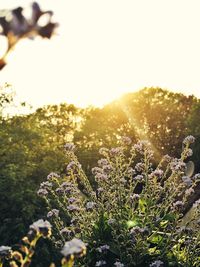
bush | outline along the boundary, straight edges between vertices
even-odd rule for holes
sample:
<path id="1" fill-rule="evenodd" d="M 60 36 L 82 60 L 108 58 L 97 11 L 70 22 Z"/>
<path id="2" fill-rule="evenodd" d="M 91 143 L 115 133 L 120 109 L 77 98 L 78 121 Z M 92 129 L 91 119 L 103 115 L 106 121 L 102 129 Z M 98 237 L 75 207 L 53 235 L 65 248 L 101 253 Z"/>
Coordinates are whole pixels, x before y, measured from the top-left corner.
<path id="1" fill-rule="evenodd" d="M 120 140 L 119 146 L 111 149 L 101 148 L 99 152 L 103 157 L 98 162 L 98 167 L 91 169 L 96 183 L 91 183 L 85 174 L 74 152 L 76 148 L 73 144 L 66 144 L 65 149 L 68 162 L 65 176 L 60 176 L 54 173 L 48 175 L 47 180 L 41 184 L 38 194 L 44 198 L 48 207 L 47 217 L 53 223 L 53 238 L 56 247 L 61 248 L 65 242 L 75 237 L 80 238 L 87 244 L 88 252 L 85 258 L 80 260 L 77 266 L 177 266 L 199 266 L 200 258 L 199 206 L 200 201 L 195 201 L 193 215 L 185 224 L 183 213 L 184 207 L 193 192 L 196 185 L 200 180 L 200 174 L 193 175 L 189 174 L 185 161 L 193 154 L 190 146 L 194 141 L 193 136 L 187 136 L 183 142 L 183 150 L 180 158 L 173 158 L 167 155 L 162 158 L 158 166 L 154 166 L 153 153 L 148 142 L 140 140 L 136 145 L 131 145 L 131 140 L 125 136 Z"/>

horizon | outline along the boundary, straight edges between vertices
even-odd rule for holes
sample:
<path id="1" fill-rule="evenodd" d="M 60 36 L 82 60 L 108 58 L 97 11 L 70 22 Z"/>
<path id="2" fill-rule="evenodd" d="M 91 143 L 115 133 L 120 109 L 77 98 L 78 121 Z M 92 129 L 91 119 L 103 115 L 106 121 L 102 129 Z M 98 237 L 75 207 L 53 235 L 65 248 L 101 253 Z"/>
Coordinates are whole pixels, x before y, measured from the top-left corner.
<path id="1" fill-rule="evenodd" d="M 200 63 L 200 38 L 197 33 L 200 20 L 198 13 L 200 3 L 196 0 L 191 3 L 184 0 L 171 1 L 167 0 L 162 1 L 154 0 L 150 3 L 146 0 L 138 2 L 129 0 L 125 2 L 111 0 L 107 1 L 96 2 L 89 0 L 72 2 L 59 0 L 55 3 L 49 0 L 40 0 L 41 9 L 54 11 L 55 19 L 60 25 L 55 36 L 50 40 L 42 40 L 38 37 L 35 41 L 25 40 L 19 43 L 8 59 L 8 64 L 0 73 L 0 86 L 6 82 L 10 83 L 21 102 L 27 102 L 35 108 L 50 104 L 71 103 L 81 107 L 94 106 L 101 107 L 127 93 L 135 92 L 147 87 L 158 87 L 174 92 L 200 97 L 200 77 L 198 71 Z M 11 8 L 19 6 L 26 7 L 33 1 L 22 0 L 18 1 L 13 0 L 7 1 L 1 0 L 1 8 Z"/>

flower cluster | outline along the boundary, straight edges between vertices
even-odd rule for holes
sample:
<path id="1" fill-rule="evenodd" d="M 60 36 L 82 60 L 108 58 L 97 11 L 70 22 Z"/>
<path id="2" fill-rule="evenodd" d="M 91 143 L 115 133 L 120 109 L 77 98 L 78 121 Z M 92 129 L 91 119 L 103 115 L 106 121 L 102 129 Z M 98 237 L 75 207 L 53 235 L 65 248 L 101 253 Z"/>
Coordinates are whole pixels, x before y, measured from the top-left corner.
<path id="1" fill-rule="evenodd" d="M 188 226 L 195 223 L 196 227 L 191 227 L 191 231 L 184 231 L 184 238 L 180 227 L 184 222 L 185 205 L 188 203 L 188 199 L 194 194 L 196 185 L 199 181 L 200 174 L 188 175 L 186 159 L 191 154 L 189 146 L 194 140 L 191 136 L 184 140 L 183 150 L 180 158 L 173 158 L 167 155 L 163 157 L 156 167 L 153 157 L 153 152 L 149 142 L 140 141 L 134 146 L 129 138 L 122 138 L 119 142 L 119 146 L 110 149 L 101 148 L 99 152 L 102 158 L 97 161 L 99 166 L 92 168 L 90 180 L 85 174 L 74 152 L 74 144 L 68 144 L 66 148 L 67 152 L 68 167 L 64 176 L 49 180 L 50 184 L 43 182 L 40 189 L 47 190 L 48 194 L 43 195 L 49 208 L 48 217 L 55 228 L 53 234 L 56 241 L 66 245 L 63 250 L 63 255 L 73 261 L 75 255 L 85 254 L 85 245 L 81 243 L 79 239 L 86 243 L 88 252 L 83 261 L 79 258 L 81 266 L 161 266 L 165 266 L 181 264 L 181 266 L 196 266 L 195 260 L 200 256 L 198 248 L 199 244 L 199 200 L 194 203 L 195 215 L 186 222 Z M 70 256 L 75 248 L 74 257 Z M 94 186 L 89 182 L 93 179 Z M 78 252 L 77 243 L 79 246 L 80 252 Z"/>

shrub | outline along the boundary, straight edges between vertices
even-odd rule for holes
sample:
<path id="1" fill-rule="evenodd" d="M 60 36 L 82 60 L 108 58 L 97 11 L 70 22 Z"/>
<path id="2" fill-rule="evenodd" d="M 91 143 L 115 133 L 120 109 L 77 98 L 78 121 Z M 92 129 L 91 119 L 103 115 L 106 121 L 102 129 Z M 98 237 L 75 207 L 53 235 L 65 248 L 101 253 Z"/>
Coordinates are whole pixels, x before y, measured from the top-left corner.
<path id="1" fill-rule="evenodd" d="M 186 160 L 192 153 L 190 146 L 194 141 L 193 136 L 187 136 L 183 142 L 183 150 L 180 158 L 173 158 L 167 155 L 162 158 L 157 167 L 153 165 L 153 152 L 148 141 L 140 141 L 133 146 L 129 137 L 123 137 L 119 142 L 119 146 L 111 149 L 101 148 L 99 152 L 102 157 L 98 162 L 98 166 L 92 169 L 96 185 L 92 187 L 81 166 L 75 154 L 76 147 L 72 144 L 66 144 L 65 148 L 68 161 L 66 175 L 60 176 L 54 173 L 48 175 L 47 180 L 41 184 L 38 194 L 44 198 L 48 207 L 47 216 L 54 226 L 53 239 L 56 247 L 62 247 L 66 241 L 74 237 L 80 238 L 87 244 L 88 252 L 85 258 L 81 259 L 77 266 L 199 266 L 200 258 L 199 206 L 200 201 L 196 201 L 192 218 L 183 225 L 183 208 L 194 191 L 194 187 L 200 180 L 200 175 L 188 175 Z"/>

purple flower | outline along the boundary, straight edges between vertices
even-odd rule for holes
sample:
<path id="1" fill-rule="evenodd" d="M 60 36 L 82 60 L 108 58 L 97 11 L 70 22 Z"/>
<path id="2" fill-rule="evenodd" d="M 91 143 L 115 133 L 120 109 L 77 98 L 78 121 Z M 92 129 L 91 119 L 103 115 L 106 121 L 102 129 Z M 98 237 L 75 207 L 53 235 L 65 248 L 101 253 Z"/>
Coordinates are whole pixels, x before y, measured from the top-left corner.
<path id="1" fill-rule="evenodd" d="M 78 206 L 74 205 L 70 204 L 72 205 L 68 205 L 67 208 L 69 211 L 79 211 L 80 209 Z"/>
<path id="2" fill-rule="evenodd" d="M 183 144 L 187 145 L 188 143 L 189 145 L 195 142 L 195 137 L 194 137 L 191 135 L 187 136 L 183 141 Z"/>
<path id="3" fill-rule="evenodd" d="M 89 211 L 93 209 L 96 205 L 96 203 L 91 201 L 92 202 L 87 202 L 86 205 L 86 210 Z"/>
<path id="4" fill-rule="evenodd" d="M 110 246 L 108 245 L 103 245 L 99 247 L 98 246 L 97 250 L 99 253 L 103 253 L 110 249 Z"/>
<path id="5" fill-rule="evenodd" d="M 181 201 L 175 201 L 177 202 L 173 203 L 173 207 L 178 210 L 181 210 L 184 205 L 185 204 Z"/>
<path id="6" fill-rule="evenodd" d="M 153 171 L 150 175 L 150 177 L 155 177 L 159 179 L 163 176 L 163 170 L 159 169 L 157 169 Z"/>
<path id="7" fill-rule="evenodd" d="M 75 149 L 75 145 L 72 143 L 67 143 L 64 145 L 64 149 L 68 152 L 73 152 Z"/>
<path id="8" fill-rule="evenodd" d="M 40 188 L 37 192 L 38 196 L 42 196 L 41 197 L 48 195 L 48 191 L 45 189 Z"/>
<path id="9" fill-rule="evenodd" d="M 53 209 L 47 213 L 47 217 L 49 218 L 54 216 L 57 217 L 58 217 L 59 213 L 59 210 L 55 209 Z"/>
<path id="10" fill-rule="evenodd" d="M 134 177 L 133 178 L 133 179 L 139 182 L 142 182 L 144 179 L 143 175 L 138 175 Z"/>
<path id="11" fill-rule="evenodd" d="M 139 172 L 145 171 L 144 170 L 145 166 L 144 163 L 143 163 L 140 162 L 136 164 L 135 169 Z"/>
<path id="12" fill-rule="evenodd" d="M 95 177 L 96 179 L 97 180 L 106 181 L 108 178 L 106 174 L 97 173 Z"/>
<path id="13" fill-rule="evenodd" d="M 181 160 L 176 158 L 175 157 L 171 163 L 170 162 L 170 167 L 172 171 L 177 172 L 181 171 L 184 172 L 186 167 L 186 164 Z"/>
<path id="14" fill-rule="evenodd" d="M 67 258 L 72 255 L 79 257 L 80 257 L 86 254 L 86 244 L 81 241 L 80 239 L 74 238 L 70 241 L 66 242 L 61 252 L 66 258 Z"/>
<path id="15" fill-rule="evenodd" d="M 115 147 L 117 148 L 113 148 L 110 150 L 110 154 L 113 156 L 118 156 L 122 155 L 123 151 L 124 150 L 120 147 Z"/>
<path id="16" fill-rule="evenodd" d="M 191 186 L 192 184 L 192 180 L 187 176 L 183 176 L 182 178 L 183 184 L 184 182 L 187 186 Z"/>
<path id="17" fill-rule="evenodd" d="M 56 173 L 52 172 L 47 176 L 47 180 L 59 179 L 60 177 L 61 176 Z"/>
<path id="18" fill-rule="evenodd" d="M 108 164 L 109 163 L 107 159 L 103 158 L 99 160 L 98 159 L 98 163 L 99 167 L 103 167 L 103 166 Z"/>
<path id="19" fill-rule="evenodd" d="M 29 228 L 32 230 L 37 231 L 35 232 L 41 234 L 45 237 L 49 237 L 51 233 L 51 224 L 47 221 L 43 221 L 45 220 L 41 219 L 35 222 L 31 225 L 30 226 Z"/>
<path id="20" fill-rule="evenodd" d="M 132 201 L 136 201 L 139 200 L 140 196 L 139 194 L 131 194 L 130 197 L 131 202 Z"/>
<path id="21" fill-rule="evenodd" d="M 103 173 L 103 169 L 98 167 L 94 167 L 93 169 L 92 167 L 92 174 L 95 175 L 98 173 Z"/>

